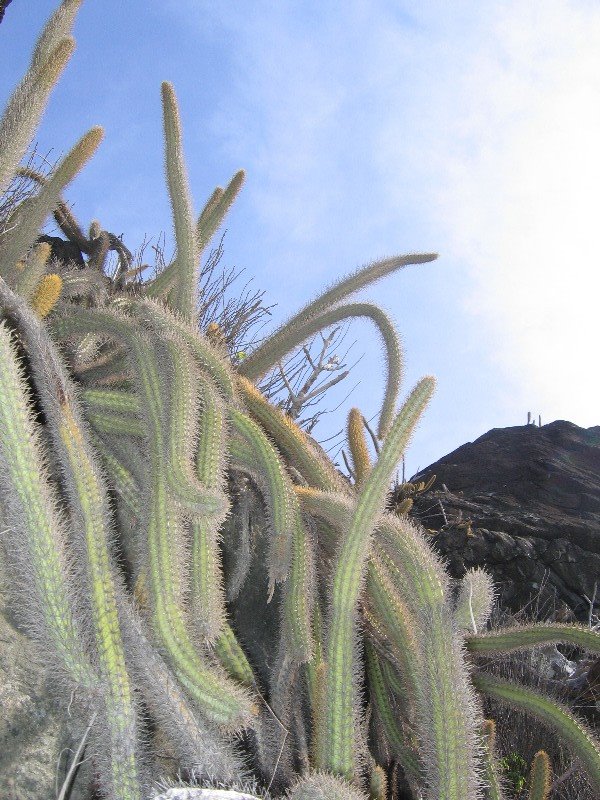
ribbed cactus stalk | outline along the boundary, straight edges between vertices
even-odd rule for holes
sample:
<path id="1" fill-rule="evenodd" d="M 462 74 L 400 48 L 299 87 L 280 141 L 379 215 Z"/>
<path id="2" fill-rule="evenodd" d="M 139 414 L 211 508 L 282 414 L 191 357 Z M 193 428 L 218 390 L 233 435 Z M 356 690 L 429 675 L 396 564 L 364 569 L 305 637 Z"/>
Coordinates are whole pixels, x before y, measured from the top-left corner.
<path id="1" fill-rule="evenodd" d="M 541 750 L 534 755 L 529 780 L 529 800 L 548 800 L 551 788 L 551 772 L 550 761 L 548 755 L 545 751 Z"/>
<path id="2" fill-rule="evenodd" d="M 487 800 L 504 800 L 504 795 L 499 775 L 499 769 L 496 762 L 495 752 L 496 725 L 494 719 L 485 719 L 482 726 L 483 742 L 483 751 L 484 779 L 487 786 Z"/>
<path id="3" fill-rule="evenodd" d="M 198 265 L 196 240 L 191 199 L 182 149 L 182 141 L 181 124 L 173 85 L 165 81 L 162 86 L 163 116 L 166 148 L 165 157 L 166 172 L 172 208 L 177 251 L 178 278 L 174 291 L 174 306 L 188 321 L 193 321 L 196 303 L 196 290 L 198 279 Z"/>
<path id="4" fill-rule="evenodd" d="M 580 626 L 556 623 L 537 624 L 512 626 L 489 631 L 475 636 L 469 636 L 466 641 L 468 650 L 474 653 L 505 653 L 557 643 L 572 644 L 590 652 L 600 653 L 600 632 Z"/>
<path id="5" fill-rule="evenodd" d="M 356 778 L 355 729 L 355 702 L 354 692 L 356 606 L 364 578 L 372 533 L 383 508 L 387 487 L 412 431 L 433 391 L 434 380 L 426 377 L 415 388 L 395 420 L 376 464 L 359 492 L 353 517 L 346 537 L 341 546 L 334 574 L 328 632 L 327 661 L 328 666 L 326 704 L 318 732 L 319 742 L 317 750 L 320 761 L 317 765 L 350 780 Z"/>
<path id="6" fill-rule="evenodd" d="M 371 468 L 371 461 L 365 433 L 362 415 L 358 408 L 353 408 L 349 413 L 347 427 L 347 438 L 353 465 L 356 483 L 358 486 L 362 483 L 368 474 Z"/>

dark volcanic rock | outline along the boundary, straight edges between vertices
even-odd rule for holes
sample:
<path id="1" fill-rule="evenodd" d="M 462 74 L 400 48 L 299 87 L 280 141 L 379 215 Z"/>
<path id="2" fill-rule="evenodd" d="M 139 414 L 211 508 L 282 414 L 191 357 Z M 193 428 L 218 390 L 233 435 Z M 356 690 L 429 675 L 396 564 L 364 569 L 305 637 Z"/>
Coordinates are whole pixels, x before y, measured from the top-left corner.
<path id="1" fill-rule="evenodd" d="M 433 489 L 416 498 L 413 513 L 432 533 L 432 543 L 447 560 L 450 571 L 454 577 L 460 577 L 471 566 L 488 566 L 500 591 L 502 605 L 516 612 L 537 597 L 537 611 L 541 615 L 566 605 L 581 620 L 587 619 L 591 607 L 584 596 L 591 599 L 598 581 L 597 606 L 600 606 L 600 426 L 584 429 L 565 421 L 556 421 L 541 427 L 530 425 L 491 430 L 472 443 L 467 443 L 419 473 L 413 480 L 426 480 L 434 473 L 437 477 Z"/>

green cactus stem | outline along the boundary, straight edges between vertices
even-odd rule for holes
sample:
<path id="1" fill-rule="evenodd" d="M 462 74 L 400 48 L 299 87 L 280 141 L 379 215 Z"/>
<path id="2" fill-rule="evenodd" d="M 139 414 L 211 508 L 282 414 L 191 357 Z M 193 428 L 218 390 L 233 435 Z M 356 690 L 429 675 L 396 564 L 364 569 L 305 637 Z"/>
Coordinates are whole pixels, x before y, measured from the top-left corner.
<path id="1" fill-rule="evenodd" d="M 0 151 L 0 193 L 5 190 L 16 171 L 17 166 L 24 155 L 42 116 L 49 96 L 72 54 L 75 44 L 71 36 L 66 35 L 45 49 L 44 57 L 33 63 L 28 72 L 14 91 L 0 120 L 0 140 L 3 145 Z"/>
<path id="2" fill-rule="evenodd" d="M 182 147 L 180 118 L 173 86 L 167 82 L 163 82 L 161 89 L 162 95 L 165 148 L 165 166 L 173 216 L 177 253 L 178 278 L 174 288 L 174 307 L 187 320 L 193 324 L 196 311 L 196 294 L 199 275 L 199 263 L 190 194 Z"/>
<path id="3" fill-rule="evenodd" d="M 48 215 L 52 213 L 63 189 L 75 176 L 93 155 L 102 140 L 103 132 L 100 127 L 94 127 L 86 134 L 81 139 L 61 161 L 47 182 L 34 197 L 29 199 L 27 214 L 3 239 L 0 257 L 0 274 L 7 275 L 15 264 L 28 250 L 34 242 Z"/>
<path id="4" fill-rule="evenodd" d="M 505 797 L 499 777 L 500 771 L 495 756 L 495 743 L 496 727 L 494 719 L 485 719 L 482 726 L 484 779 L 487 786 L 486 793 L 486 800 L 504 800 Z"/>
<path id="5" fill-rule="evenodd" d="M 548 800 L 551 789 L 551 774 L 550 760 L 548 755 L 545 751 L 541 750 L 534 755 L 529 780 L 529 800 Z"/>
<path id="6" fill-rule="evenodd" d="M 346 491 L 350 488 L 317 443 L 313 440 L 292 420 L 270 404 L 253 384 L 244 378 L 239 378 L 238 385 L 243 401 L 251 415 L 277 444 L 280 451 L 286 459 L 307 481 L 311 485 L 325 490 Z"/>
<path id="7" fill-rule="evenodd" d="M 523 625 L 501 628 L 476 635 L 466 637 L 466 646 L 469 651 L 476 654 L 505 653 L 557 643 L 571 644 L 590 652 L 600 653 L 600 632 L 577 625 L 553 623 L 537 623 L 533 625 Z"/>
<path id="8" fill-rule="evenodd" d="M 104 779 L 115 797 L 134 800 L 140 796 L 140 777 L 136 753 L 138 744 L 136 714 L 129 677 L 125 664 L 109 550 L 108 538 L 113 527 L 102 477 L 95 463 L 72 387 L 52 343 L 36 317 L 0 280 L 0 294 L 4 306 L 19 323 L 21 335 L 27 344 L 37 390 L 44 408 L 51 437 L 59 459 L 74 522 L 73 544 L 83 552 L 81 573 L 86 579 L 104 706 L 103 711 L 108 739 L 105 758 L 108 762 Z"/>
<path id="9" fill-rule="evenodd" d="M 226 627 L 225 594 L 219 545 L 220 529 L 223 519 L 223 515 L 194 515 L 191 520 L 191 554 L 190 601 L 193 626 L 205 642 L 209 643 L 222 636 Z M 228 436 L 226 412 L 224 406 L 210 381 L 200 372 L 192 370 L 199 391 L 200 407 L 200 416 L 197 436 L 194 443 L 197 480 L 209 489 L 224 491 Z M 234 633 L 229 629 L 229 642 Z M 231 641 L 231 653 L 236 648 Z M 242 661 L 239 653 L 236 661 Z"/>
<path id="10" fill-rule="evenodd" d="M 485 694 L 501 701 L 516 709 L 532 715 L 558 734 L 585 769 L 588 777 L 596 791 L 600 793 L 600 745 L 588 728 L 566 709 L 559 704 L 533 690 L 484 673 L 477 673 L 472 678 L 474 686 Z"/>
<path id="11" fill-rule="evenodd" d="M 90 690 L 94 688 L 98 681 L 85 653 L 68 594 L 65 577 L 72 569 L 67 556 L 66 532 L 68 524 L 53 493 L 45 457 L 42 450 L 39 434 L 32 421 L 31 402 L 26 389 L 23 371 L 18 362 L 15 350 L 15 338 L 3 320 L 0 324 L 0 455 L 2 467 L 0 475 L 3 497 L 14 526 L 21 535 L 25 552 L 16 554 L 32 588 L 27 604 L 34 609 L 33 618 L 38 620 L 34 630 L 41 639 L 52 641 L 51 652 L 55 652 L 73 682 Z"/>
<path id="12" fill-rule="evenodd" d="M 327 647 L 327 662 L 328 666 L 326 704 L 322 718 L 322 727 L 316 731 L 320 741 L 317 751 L 324 760 L 316 765 L 351 780 L 355 779 L 355 691 L 354 679 L 355 627 L 356 607 L 366 568 L 372 532 L 382 511 L 389 482 L 414 428 L 432 394 L 434 386 L 434 378 L 426 377 L 417 385 L 398 414 L 386 439 L 377 462 L 359 492 L 353 517 L 346 537 L 341 546 L 334 573 Z"/>
<path id="13" fill-rule="evenodd" d="M 365 644 L 365 651 L 370 693 L 374 707 L 393 757 L 399 762 L 408 776 L 418 785 L 422 785 L 424 781 L 424 771 L 417 752 L 407 740 L 407 727 L 403 730 L 399 722 L 397 710 L 393 704 L 392 695 L 378 656 L 372 644 L 367 640 Z"/>

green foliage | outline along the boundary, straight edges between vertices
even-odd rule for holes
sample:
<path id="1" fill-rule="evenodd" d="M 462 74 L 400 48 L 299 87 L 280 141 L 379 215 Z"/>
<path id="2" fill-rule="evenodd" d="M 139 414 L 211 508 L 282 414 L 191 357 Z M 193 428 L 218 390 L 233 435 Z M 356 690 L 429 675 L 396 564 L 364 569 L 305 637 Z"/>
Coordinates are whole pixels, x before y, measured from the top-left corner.
<path id="1" fill-rule="evenodd" d="M 513 795 L 517 798 L 522 795 L 525 789 L 529 768 L 527 763 L 523 757 L 516 753 L 510 753 L 499 760 L 499 765 Z"/>
<path id="2" fill-rule="evenodd" d="M 203 781 L 232 786 L 256 778 L 293 800 L 382 799 L 393 790 L 386 778 L 398 764 L 415 796 L 435 800 L 477 800 L 487 783 L 501 799 L 491 733 L 484 744 L 478 690 L 526 709 L 560 734 L 600 788 L 600 755 L 597 741 L 575 716 L 548 699 L 480 672 L 468 657 L 564 640 L 597 651 L 598 636 L 577 626 L 531 627 L 479 633 L 489 615 L 493 591 L 486 573 L 467 576 L 456 603 L 444 566 L 431 549 L 421 527 L 385 508 L 391 476 L 434 389 L 433 377 L 422 378 L 396 414 L 401 365 L 397 334 L 388 318 L 374 305 L 344 302 L 355 292 L 404 266 L 433 260 L 434 254 L 401 256 L 374 263 L 339 281 L 234 366 L 229 361 L 214 326 L 206 333 L 197 328 L 198 259 L 241 187 L 243 173 L 213 193 L 195 222 L 182 151 L 182 134 L 174 89 L 162 84 L 166 169 L 177 248 L 175 260 L 150 282 L 133 281 L 126 252 L 94 221 L 87 239 L 61 198 L 62 191 L 98 146 L 103 132 L 92 128 L 29 200 L 1 241 L 0 260 L 0 506 L 8 536 L 3 556 L 18 576 L 13 602 L 19 619 L 36 641 L 66 706 L 71 700 L 83 720 L 93 719 L 88 749 L 106 799 L 131 800 L 153 797 L 152 730 L 168 743 L 177 767 Z M 345 480 L 315 441 L 265 399 L 254 383 L 285 355 L 323 327 L 351 316 L 368 316 L 381 332 L 389 370 L 380 418 L 378 459 L 370 464 L 359 411 L 353 412 L 349 431 L 357 484 Z M 68 34 L 79 3 L 65 0 L 42 34 L 29 71 L 3 116 L 0 179 L 10 181 L 49 93 L 73 46 Z M 261 663 L 252 663 L 247 647 L 252 631 L 236 631 L 225 598 L 239 594 L 253 554 L 247 515 L 251 498 L 262 504 L 267 538 L 263 614 L 273 599 L 279 610 L 274 646 Z M 89 256 L 84 270 L 49 262 L 47 249 L 34 243 L 48 214 L 58 215 L 63 232 Z M 221 548 L 228 513 L 241 528 L 246 552 L 235 570 L 226 570 Z M 102 272 L 108 248 L 116 248 L 122 265 L 112 279 Z M 406 495 L 426 491 L 427 484 L 405 487 Z"/>

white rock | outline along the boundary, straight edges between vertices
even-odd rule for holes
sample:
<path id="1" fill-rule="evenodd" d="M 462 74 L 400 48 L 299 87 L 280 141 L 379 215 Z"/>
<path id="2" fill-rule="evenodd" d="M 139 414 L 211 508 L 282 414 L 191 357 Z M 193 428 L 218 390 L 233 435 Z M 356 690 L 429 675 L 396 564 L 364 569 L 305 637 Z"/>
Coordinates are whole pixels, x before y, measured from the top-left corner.
<path id="1" fill-rule="evenodd" d="M 220 789 L 200 788 L 175 787 L 167 790 L 162 794 L 155 796 L 154 800 L 262 800 L 254 795 L 243 793 L 233 790 Z"/>

